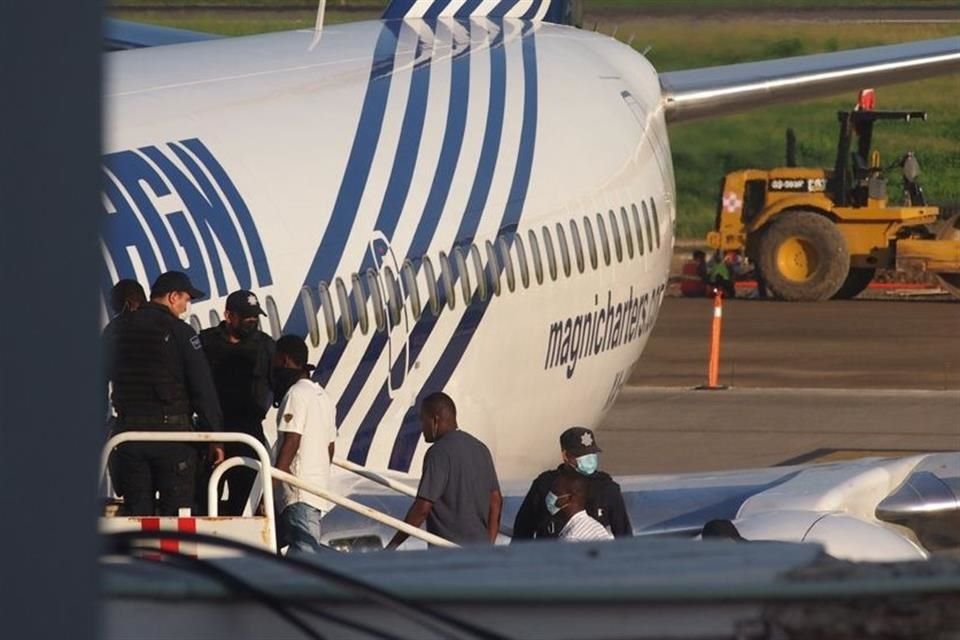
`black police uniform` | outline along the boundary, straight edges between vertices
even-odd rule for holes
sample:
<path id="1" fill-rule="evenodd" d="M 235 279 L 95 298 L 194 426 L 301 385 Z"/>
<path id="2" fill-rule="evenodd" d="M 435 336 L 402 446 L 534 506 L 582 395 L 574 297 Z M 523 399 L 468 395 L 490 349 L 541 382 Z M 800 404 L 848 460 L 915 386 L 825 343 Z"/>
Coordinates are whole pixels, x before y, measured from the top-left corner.
<path id="1" fill-rule="evenodd" d="M 260 331 L 255 332 L 236 343 L 230 342 L 226 321 L 219 325 L 200 332 L 201 342 L 210 366 L 222 410 L 225 430 L 242 432 L 251 435 L 266 445 L 262 424 L 272 402 L 272 392 L 270 384 L 270 369 L 275 349 L 275 342 L 270 336 Z M 222 512 L 226 515 L 241 515 L 257 473 L 251 469 L 238 467 L 228 471 L 225 475 L 230 487 L 229 498 Z M 227 442 L 224 447 L 226 457 L 241 456 L 257 458 L 256 454 L 246 445 Z"/>
<path id="2" fill-rule="evenodd" d="M 199 429 L 203 431 L 222 431 L 222 417 L 208 363 L 202 352 L 200 339 L 191 327 L 179 319 L 165 306 L 150 302 L 135 312 L 118 318 L 108 339 L 113 343 L 106 346 L 112 355 L 107 373 L 113 384 L 112 400 L 117 414 L 116 431 L 193 431 L 193 413 L 197 415 Z M 195 444 L 130 442 L 120 446 L 116 453 L 116 470 L 123 488 L 125 515 L 177 515 L 180 508 L 193 506 L 197 453 Z M 158 490 L 161 498 L 155 508 L 154 495 Z"/>
<path id="3" fill-rule="evenodd" d="M 513 529 L 513 540 L 556 538 L 564 526 L 559 514 L 551 516 L 546 508 L 545 499 L 558 475 L 562 473 L 578 474 L 568 464 L 561 464 L 556 469 L 543 472 L 533 482 L 516 516 Z M 615 537 L 631 537 L 633 533 L 619 485 L 605 472 L 597 471 L 587 477 L 589 492 L 586 510 L 589 515 L 611 530 Z"/>

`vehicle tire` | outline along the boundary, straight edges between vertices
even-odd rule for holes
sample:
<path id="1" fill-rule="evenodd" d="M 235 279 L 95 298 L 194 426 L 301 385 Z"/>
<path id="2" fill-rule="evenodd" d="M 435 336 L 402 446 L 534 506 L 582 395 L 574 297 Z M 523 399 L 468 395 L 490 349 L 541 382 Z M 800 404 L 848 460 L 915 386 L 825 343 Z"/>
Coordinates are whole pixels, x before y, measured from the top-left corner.
<path id="1" fill-rule="evenodd" d="M 851 267 L 845 280 L 836 294 L 834 294 L 833 299 L 850 299 L 854 298 L 866 289 L 875 276 L 876 268 Z"/>
<path id="2" fill-rule="evenodd" d="M 759 263 L 769 291 L 776 297 L 788 301 L 825 301 L 833 297 L 845 282 L 850 268 L 849 254 L 844 238 L 831 220 L 812 211 L 796 210 L 779 214 L 761 236 L 758 248 Z"/>
<path id="3" fill-rule="evenodd" d="M 937 239 L 946 240 L 960 240 L 960 212 L 950 217 L 941 224 L 936 234 Z M 942 287 L 953 295 L 954 298 L 960 299 L 960 273 L 936 273 L 937 277 Z"/>

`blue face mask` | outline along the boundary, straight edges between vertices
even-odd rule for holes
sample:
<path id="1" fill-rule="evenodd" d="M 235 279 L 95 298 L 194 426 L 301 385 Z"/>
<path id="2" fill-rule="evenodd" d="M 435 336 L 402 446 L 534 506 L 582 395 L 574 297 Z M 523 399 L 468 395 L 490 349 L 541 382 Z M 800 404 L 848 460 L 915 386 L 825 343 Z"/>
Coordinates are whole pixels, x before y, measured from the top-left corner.
<path id="1" fill-rule="evenodd" d="M 563 508 L 557 505 L 558 499 L 561 497 L 567 497 L 565 496 L 557 496 L 551 491 L 546 495 L 545 499 L 545 503 L 547 510 L 551 516 L 555 515 Z"/>
<path id="2" fill-rule="evenodd" d="M 594 453 L 576 457 L 576 470 L 583 475 L 588 476 L 596 472 L 599 464 L 598 454 Z"/>

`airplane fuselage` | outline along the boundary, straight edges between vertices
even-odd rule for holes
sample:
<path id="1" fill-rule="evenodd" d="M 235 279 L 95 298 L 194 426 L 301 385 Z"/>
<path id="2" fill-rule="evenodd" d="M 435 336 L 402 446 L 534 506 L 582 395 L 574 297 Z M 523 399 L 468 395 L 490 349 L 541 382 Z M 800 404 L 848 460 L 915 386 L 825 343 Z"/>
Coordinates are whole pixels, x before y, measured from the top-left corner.
<path id="1" fill-rule="evenodd" d="M 252 288 L 266 305 L 265 332 L 306 335 L 318 379 L 338 403 L 338 454 L 371 468 L 418 474 L 424 449 L 414 404 L 426 393 L 443 389 L 456 400 L 462 426 L 490 446 L 502 478 L 522 478 L 557 459 L 557 436 L 570 425 L 597 426 L 645 347 L 665 291 L 674 237 L 674 182 L 658 77 L 646 60 L 627 46 L 605 36 L 554 25 L 506 20 L 378 21 L 327 27 L 318 43 L 311 30 L 107 54 L 103 291 L 119 278 L 131 276 L 146 284 L 167 269 L 184 270 L 210 298 L 193 304 L 189 319 L 196 327 L 210 327 L 232 289 Z"/>

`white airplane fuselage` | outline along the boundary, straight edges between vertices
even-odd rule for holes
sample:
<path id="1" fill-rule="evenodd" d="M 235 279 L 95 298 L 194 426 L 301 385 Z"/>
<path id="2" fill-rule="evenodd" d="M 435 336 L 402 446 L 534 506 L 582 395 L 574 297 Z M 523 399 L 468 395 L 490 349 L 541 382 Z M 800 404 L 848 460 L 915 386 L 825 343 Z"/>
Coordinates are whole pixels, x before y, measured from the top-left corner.
<path id="1" fill-rule="evenodd" d="M 597 426 L 644 349 L 665 291 L 674 239 L 674 180 L 657 73 L 627 45 L 597 34 L 549 24 L 474 20 L 370 22 L 327 27 L 318 44 L 310 30 L 107 54 L 106 136 L 104 164 L 104 292 L 117 278 L 132 277 L 147 285 L 163 270 L 184 270 L 210 298 L 191 305 L 194 326 L 209 327 L 232 289 L 252 289 L 271 313 L 264 331 L 306 335 L 319 380 L 338 404 L 338 454 L 369 467 L 418 475 L 424 449 L 414 404 L 427 393 L 444 389 L 458 404 L 461 426 L 489 445 L 502 478 L 524 478 L 558 459 L 557 434 L 571 425 Z"/>

